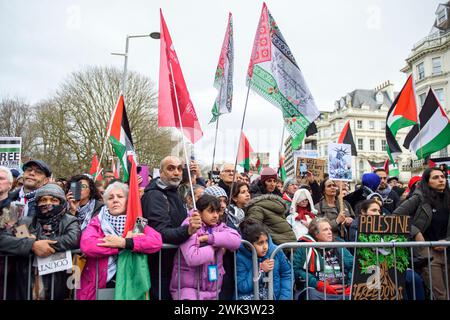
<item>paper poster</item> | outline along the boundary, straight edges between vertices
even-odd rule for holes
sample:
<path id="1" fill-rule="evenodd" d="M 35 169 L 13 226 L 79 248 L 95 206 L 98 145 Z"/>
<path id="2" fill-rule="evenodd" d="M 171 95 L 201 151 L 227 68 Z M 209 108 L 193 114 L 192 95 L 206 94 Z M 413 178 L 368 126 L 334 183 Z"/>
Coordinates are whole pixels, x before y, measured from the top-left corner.
<path id="1" fill-rule="evenodd" d="M 353 180 L 352 173 L 352 167 L 351 144 L 342 144 L 330 143 L 328 146 L 328 168 L 329 178 L 332 180 L 351 181 Z"/>
<path id="2" fill-rule="evenodd" d="M 313 174 L 313 175 L 316 180 L 321 181 L 322 181 L 324 177 L 325 162 L 326 161 L 321 159 L 305 158 L 297 158 L 296 167 L 296 177 L 299 179 L 305 178 L 308 170 L 309 171 Z"/>
<path id="3" fill-rule="evenodd" d="M 40 276 L 52 273 L 68 270 L 72 268 L 72 256 L 71 251 L 66 251 L 64 252 L 58 252 L 47 257 L 43 258 L 37 257 L 37 262 L 38 272 Z"/>
<path id="4" fill-rule="evenodd" d="M 21 155 L 21 137 L 0 137 L 0 166 L 4 166 L 13 169 L 20 169 Z"/>

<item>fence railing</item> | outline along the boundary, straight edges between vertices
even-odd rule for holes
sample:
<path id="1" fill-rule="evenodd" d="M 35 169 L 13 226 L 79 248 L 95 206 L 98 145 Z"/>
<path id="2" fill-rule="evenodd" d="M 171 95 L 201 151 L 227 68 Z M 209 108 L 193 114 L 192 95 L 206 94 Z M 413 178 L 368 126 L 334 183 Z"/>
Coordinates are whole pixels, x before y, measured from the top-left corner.
<path id="1" fill-rule="evenodd" d="M 346 247 L 354 250 L 353 260 L 352 275 L 350 286 L 353 287 L 353 282 L 355 273 L 356 261 L 356 250 L 359 248 L 370 248 L 374 249 L 385 248 L 391 248 L 394 256 L 395 283 L 396 299 L 399 300 L 399 292 L 397 274 L 397 264 L 396 249 L 401 248 L 409 248 L 410 262 L 411 271 L 415 273 L 413 257 L 414 255 L 413 248 L 427 248 L 428 279 L 423 279 L 424 281 L 428 280 L 429 288 L 429 298 L 433 301 L 433 286 L 431 264 L 432 257 L 430 248 L 443 247 L 447 248 L 450 247 L 450 241 L 420 242 L 392 242 L 318 242 L 314 243 L 306 242 L 286 243 L 279 246 L 273 251 L 270 258 L 273 259 L 277 254 L 283 250 L 290 249 L 291 279 L 292 279 L 291 288 L 291 296 L 294 297 L 294 283 L 295 281 L 293 264 L 294 254 L 294 249 L 304 248 L 306 249 L 313 248 L 322 250 L 322 256 L 325 257 L 325 250 L 333 248 L 341 250 L 341 256 L 344 256 L 343 252 Z M 450 301 L 448 271 L 447 250 L 443 249 L 445 273 L 445 281 L 444 285 L 446 289 L 446 298 Z M 274 293 L 273 270 L 268 273 L 268 300 L 274 300 Z M 306 269 L 306 279 L 301 279 L 305 281 L 306 295 L 306 299 L 309 300 L 309 292 L 308 288 L 309 278 L 309 273 Z M 416 283 L 413 278 L 412 284 L 413 300 L 416 300 Z M 379 251 L 375 249 L 376 257 L 376 267 L 380 267 Z M 353 296 L 346 296 L 342 291 L 342 299 L 351 299 Z M 324 294 L 325 300 L 327 300 L 327 293 L 326 288 L 327 282 L 324 283 L 325 287 Z M 310 260 L 307 255 L 306 260 L 306 266 L 309 266 Z M 342 264 L 341 269 L 344 273 L 344 259 L 341 259 Z M 381 300 L 381 290 L 378 290 L 378 300 Z M 342 285 L 345 286 L 344 277 Z"/>

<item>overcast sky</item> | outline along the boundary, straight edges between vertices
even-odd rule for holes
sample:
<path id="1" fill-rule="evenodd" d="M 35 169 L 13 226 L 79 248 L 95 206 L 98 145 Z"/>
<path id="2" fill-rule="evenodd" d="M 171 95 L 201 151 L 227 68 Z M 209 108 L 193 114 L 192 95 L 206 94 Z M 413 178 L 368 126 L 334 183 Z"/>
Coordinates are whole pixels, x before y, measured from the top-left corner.
<path id="1" fill-rule="evenodd" d="M 263 2 L 256 0 L 237 0 L 221 1 L 211 0 L 185 1 L 95 0 L 72 1 L 52 0 L 0 0 L 0 96 L 20 96 L 33 104 L 52 95 L 67 75 L 86 66 L 114 66 L 122 70 L 123 58 L 110 55 L 111 52 L 124 52 L 126 34 L 145 34 L 159 30 L 159 8 L 162 9 L 175 46 L 192 100 L 202 125 L 204 136 L 195 146 L 196 157 L 207 163 L 211 163 L 215 126 L 207 124 L 211 117 L 211 108 L 217 93 L 212 84 L 229 12 L 233 12 L 235 55 L 233 114 L 221 116 L 216 157 L 218 161 L 234 161 L 246 94 L 245 77 L 257 24 Z M 431 0 L 343 0 L 304 1 L 268 0 L 267 5 L 299 65 L 319 108 L 323 110 L 332 110 L 335 100 L 356 89 L 371 89 L 388 80 L 394 83 L 396 90 L 400 90 L 406 78 L 399 70 L 403 67 L 413 45 L 428 35 L 434 20 L 434 14 L 438 4 L 445 1 Z M 256 94 L 250 94 L 244 130 L 254 151 L 271 152 L 271 165 L 275 166 L 281 139 L 282 123 L 281 112 Z M 159 68 L 159 42 L 150 38 L 130 39 L 129 69 L 144 74 L 157 83 Z"/>

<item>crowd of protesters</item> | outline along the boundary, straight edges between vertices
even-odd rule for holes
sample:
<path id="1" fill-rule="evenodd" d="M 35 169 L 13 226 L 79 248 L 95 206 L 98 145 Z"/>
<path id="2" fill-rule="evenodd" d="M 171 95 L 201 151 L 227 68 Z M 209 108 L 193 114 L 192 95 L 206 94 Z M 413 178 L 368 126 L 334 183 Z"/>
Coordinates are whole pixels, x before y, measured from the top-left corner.
<path id="1" fill-rule="evenodd" d="M 274 169 L 265 166 L 259 174 L 237 173 L 233 164 L 222 164 L 218 182 L 203 178 L 198 165 L 194 160 L 187 167 L 179 157 L 169 156 L 160 161 L 159 175 L 140 191 L 143 216 L 146 224 L 143 232 L 123 234 L 127 213 L 128 185 L 115 179 L 112 171 L 104 172 L 102 181 L 95 181 L 89 174 L 78 174 L 69 178 L 53 177 L 51 169 L 44 161 L 30 160 L 24 164 L 21 171 L 0 166 L 0 298 L 5 299 L 67 299 L 94 300 L 98 290 L 114 289 L 117 269 L 117 257 L 123 249 L 147 254 L 150 273 L 150 298 L 164 300 L 255 299 L 254 279 L 258 279 L 260 300 L 268 297 L 266 276 L 273 271 L 274 299 L 347 299 L 351 293 L 351 283 L 355 260 L 353 250 L 299 248 L 294 251 L 290 265 L 288 252 L 280 251 L 271 259 L 272 254 L 278 245 L 296 242 L 358 241 L 357 230 L 361 215 L 408 215 L 412 221 L 410 239 L 414 241 L 450 241 L 450 192 L 446 168 L 428 167 L 421 176 L 413 177 L 404 189 L 397 177 L 391 177 L 382 169 L 363 175 L 360 183 L 352 191 L 347 183 L 326 178 L 319 182 L 309 171 L 303 179 L 288 178 L 282 183 Z M 430 259 L 426 259 L 427 248 L 414 253 L 415 268 L 406 272 L 406 297 L 412 298 L 409 287 L 414 286 L 416 299 L 424 299 L 431 295 L 435 299 L 447 299 L 449 262 L 448 246 L 430 248 Z M 81 270 L 80 286 L 75 294 L 67 285 L 68 272 L 59 272 L 49 275 L 39 275 L 34 257 L 46 258 L 59 252 L 79 249 L 72 260 Z M 257 255 L 259 274 L 253 274 L 253 251 L 248 242 L 253 246 Z M 71 187 L 76 182 L 81 190 L 77 196 Z M 178 246 L 162 250 L 163 244 Z"/>

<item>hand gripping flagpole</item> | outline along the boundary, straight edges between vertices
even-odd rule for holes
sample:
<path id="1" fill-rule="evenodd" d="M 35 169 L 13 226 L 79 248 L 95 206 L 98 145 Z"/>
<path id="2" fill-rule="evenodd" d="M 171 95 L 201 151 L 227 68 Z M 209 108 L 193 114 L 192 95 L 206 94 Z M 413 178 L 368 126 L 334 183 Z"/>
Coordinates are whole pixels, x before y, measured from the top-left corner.
<path id="1" fill-rule="evenodd" d="M 188 166 L 189 164 L 185 140 L 183 127 L 182 122 L 179 105 L 177 96 L 176 87 L 175 81 L 173 75 L 172 65 L 171 61 L 169 61 L 170 73 L 173 86 L 174 94 L 176 102 L 178 117 L 182 138 L 183 147 L 184 151 L 185 158 L 189 180 L 189 182 L 191 193 L 193 204 L 193 208 L 195 211 L 197 210 L 196 205 L 192 182 L 191 174 Z"/>

